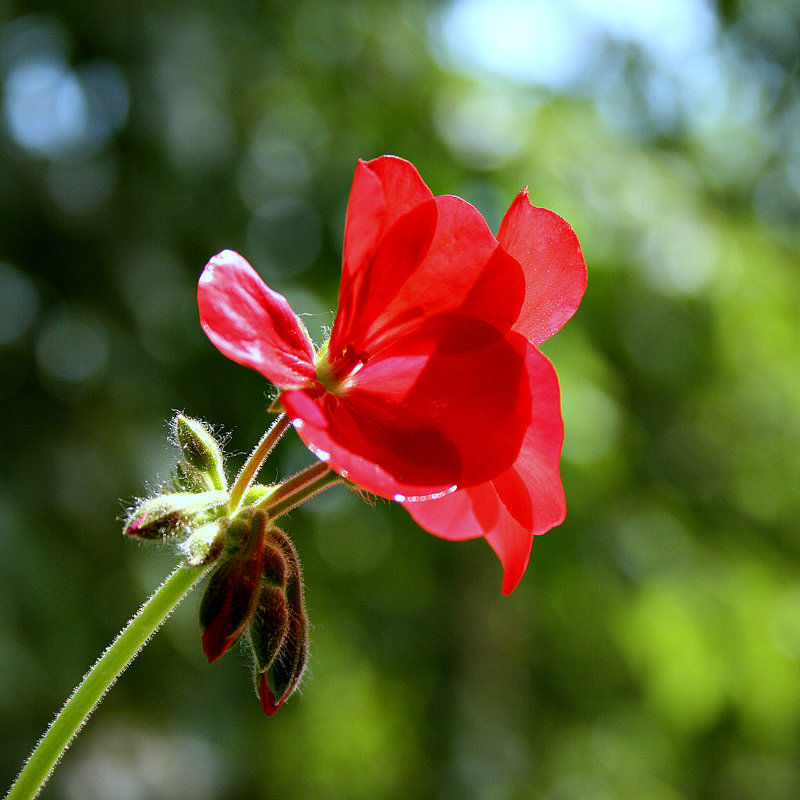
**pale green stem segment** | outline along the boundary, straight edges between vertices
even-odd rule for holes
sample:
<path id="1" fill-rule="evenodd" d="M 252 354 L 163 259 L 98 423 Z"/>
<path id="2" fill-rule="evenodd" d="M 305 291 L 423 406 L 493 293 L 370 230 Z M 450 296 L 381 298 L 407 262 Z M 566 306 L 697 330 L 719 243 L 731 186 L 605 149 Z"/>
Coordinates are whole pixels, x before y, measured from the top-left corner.
<path id="1" fill-rule="evenodd" d="M 6 800 L 28 800 L 37 796 L 62 756 L 95 708 L 120 675 L 191 589 L 208 571 L 209 567 L 193 568 L 181 565 L 175 569 L 137 613 L 98 660 L 73 693 L 37 745 L 9 791 Z"/>
<path id="2" fill-rule="evenodd" d="M 281 483 L 270 495 L 260 502 L 258 506 L 266 510 L 272 519 L 276 519 L 310 499 L 320 492 L 343 481 L 339 475 L 332 471 L 328 465 L 323 462 L 319 462 L 306 468 L 291 478 Z"/>
<path id="3" fill-rule="evenodd" d="M 231 490 L 228 506 L 231 515 L 235 514 L 239 507 L 244 496 L 264 462 L 290 424 L 285 414 L 281 414 L 264 435 L 248 459 L 238 476 Z"/>

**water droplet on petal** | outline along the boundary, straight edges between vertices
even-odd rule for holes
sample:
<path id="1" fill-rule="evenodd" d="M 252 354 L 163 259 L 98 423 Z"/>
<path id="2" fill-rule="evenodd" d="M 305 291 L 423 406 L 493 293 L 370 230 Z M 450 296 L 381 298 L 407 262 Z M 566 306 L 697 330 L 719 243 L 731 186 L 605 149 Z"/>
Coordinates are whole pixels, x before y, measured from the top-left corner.
<path id="1" fill-rule="evenodd" d="M 398 502 L 421 502 L 438 499 L 450 494 L 458 489 L 458 485 L 453 485 L 442 491 L 428 494 L 411 496 L 405 496 L 401 494 L 396 494 L 393 499 Z"/>
<path id="2" fill-rule="evenodd" d="M 330 458 L 330 453 L 326 451 L 319 448 L 314 447 L 313 445 L 309 445 L 309 448 L 319 460 L 323 462 L 327 462 Z"/>
<path id="3" fill-rule="evenodd" d="M 291 423 L 296 430 L 300 430 L 303 426 L 304 423 L 302 419 L 298 418 L 291 419 Z"/>

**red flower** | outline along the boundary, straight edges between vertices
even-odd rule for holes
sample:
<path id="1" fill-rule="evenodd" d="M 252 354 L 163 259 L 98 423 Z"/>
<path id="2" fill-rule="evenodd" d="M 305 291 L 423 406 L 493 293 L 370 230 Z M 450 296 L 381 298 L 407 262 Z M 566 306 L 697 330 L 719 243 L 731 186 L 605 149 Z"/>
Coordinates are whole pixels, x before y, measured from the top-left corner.
<path id="1" fill-rule="evenodd" d="M 261 373 L 279 388 L 281 404 L 307 446 L 338 473 L 371 492 L 405 503 L 415 518 L 430 531 L 451 540 L 485 535 L 505 565 L 504 593 L 511 590 L 525 570 L 533 537 L 563 520 L 564 500 L 558 469 L 562 430 L 557 378 L 549 361 L 534 347 L 561 327 L 577 308 L 585 287 L 586 270 L 577 240 L 567 223 L 553 213 L 530 206 L 525 190 L 515 199 L 495 239 L 480 214 L 467 202 L 452 196 L 433 197 L 410 162 L 387 156 L 357 165 L 347 212 L 339 306 L 329 343 L 317 355 L 302 325 L 282 296 L 269 289 L 241 256 L 227 250 L 210 260 L 200 279 L 198 297 L 203 330 L 224 355 Z"/>

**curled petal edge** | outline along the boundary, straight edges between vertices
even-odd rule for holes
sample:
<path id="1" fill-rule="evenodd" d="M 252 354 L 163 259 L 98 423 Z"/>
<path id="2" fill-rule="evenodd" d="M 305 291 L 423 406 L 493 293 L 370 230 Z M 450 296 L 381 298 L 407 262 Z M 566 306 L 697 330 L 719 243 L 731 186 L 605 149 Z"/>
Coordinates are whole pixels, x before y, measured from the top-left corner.
<path id="1" fill-rule="evenodd" d="M 561 217 L 550 210 L 534 206 L 530 203 L 526 187 L 517 195 L 502 221 L 496 238 L 505 251 L 519 262 L 525 276 L 525 300 L 514 328 L 534 345 L 539 345 L 559 330 L 573 315 L 579 306 L 587 285 L 587 268 L 577 236 L 571 226 Z"/>

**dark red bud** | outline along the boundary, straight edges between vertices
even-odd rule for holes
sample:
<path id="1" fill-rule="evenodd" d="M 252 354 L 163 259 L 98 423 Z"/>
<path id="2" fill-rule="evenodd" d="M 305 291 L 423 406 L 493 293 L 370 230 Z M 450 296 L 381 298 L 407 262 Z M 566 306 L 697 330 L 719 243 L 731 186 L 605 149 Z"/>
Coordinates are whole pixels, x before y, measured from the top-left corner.
<path id="1" fill-rule="evenodd" d="M 277 702 L 268 683 L 266 673 L 261 673 L 259 677 L 258 690 L 260 700 L 263 711 L 269 716 L 275 714 L 284 701 Z"/>
<path id="2" fill-rule="evenodd" d="M 255 668 L 257 672 L 262 672 L 269 667 L 279 652 L 289 627 L 289 620 L 290 614 L 285 593 L 282 588 L 270 586 L 263 586 L 260 598 L 255 612 L 248 627 L 248 638 L 252 648 L 255 660 Z"/>
<path id="3" fill-rule="evenodd" d="M 254 652 L 256 684 L 263 710 L 269 715 L 273 715 L 299 684 L 306 663 L 308 650 L 308 621 L 305 613 L 301 567 L 294 547 L 288 537 L 279 529 L 274 527 L 267 530 L 262 560 L 262 590 L 258 605 L 248 629 L 248 637 Z"/>
<path id="4" fill-rule="evenodd" d="M 282 530 L 276 527 L 271 527 L 268 532 L 268 536 L 273 545 L 279 550 L 283 557 L 286 571 L 284 583 L 290 596 L 290 602 L 301 607 L 303 603 L 303 597 L 302 568 L 294 545 Z"/>
<path id="5" fill-rule="evenodd" d="M 266 542 L 262 554 L 262 575 L 265 584 L 276 587 L 285 588 L 290 577 L 293 574 L 291 566 L 287 561 L 283 551 L 279 546 L 270 542 Z M 275 529 L 271 529 L 267 536 L 271 538 Z"/>
<path id="6" fill-rule="evenodd" d="M 288 628 L 279 652 L 268 669 L 260 674 L 258 682 L 258 690 L 262 708 L 268 716 L 274 714 L 298 686 L 306 665 L 308 649 L 307 634 L 307 621 L 304 613 L 291 615 Z"/>
<path id="7" fill-rule="evenodd" d="M 200 624 L 203 631 L 202 644 L 209 662 L 215 661 L 236 641 L 254 614 L 259 600 L 262 583 L 262 554 L 267 517 L 263 511 L 255 511 L 249 516 L 233 520 L 228 531 L 229 539 L 235 547 L 221 556 L 221 562 L 212 574 L 200 604 Z"/>

